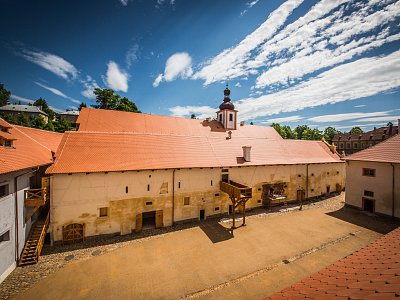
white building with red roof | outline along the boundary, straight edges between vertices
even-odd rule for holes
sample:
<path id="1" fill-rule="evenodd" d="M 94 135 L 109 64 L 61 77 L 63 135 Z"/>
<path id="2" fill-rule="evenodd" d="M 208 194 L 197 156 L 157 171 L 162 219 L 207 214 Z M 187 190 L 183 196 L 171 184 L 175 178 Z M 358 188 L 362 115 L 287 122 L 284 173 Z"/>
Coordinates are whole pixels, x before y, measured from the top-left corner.
<path id="1" fill-rule="evenodd" d="M 283 140 L 272 127 L 238 124 L 236 107 L 230 102 L 230 91 L 224 90 L 224 99 L 215 119 L 200 120 L 107 110 L 83 108 L 77 121 L 79 126 L 78 131 L 65 133 L 56 154 L 55 162 L 46 172 L 51 175 L 51 235 L 53 241 L 80 241 L 86 236 L 105 234 L 127 234 L 148 227 L 170 226 L 179 222 L 231 214 L 235 211 L 320 196 L 341 191 L 344 184 L 344 165 L 334 148 L 321 141 Z"/>
<path id="2" fill-rule="evenodd" d="M 400 134 L 398 134 L 372 147 L 356 153 L 345 158 L 346 162 L 346 205 L 356 207 L 374 213 L 400 218 Z"/>
<path id="3" fill-rule="evenodd" d="M 42 178 L 46 169 L 53 161 L 53 155 L 61 140 L 62 134 L 19 126 L 12 125 L 0 118 L 0 283 L 4 280 L 17 264 L 28 262 L 21 258 L 23 253 L 32 252 L 34 255 L 38 248 L 33 244 L 29 245 L 30 249 L 25 251 L 27 241 L 31 235 L 31 229 L 38 225 L 42 216 L 45 199 L 42 195 Z"/>

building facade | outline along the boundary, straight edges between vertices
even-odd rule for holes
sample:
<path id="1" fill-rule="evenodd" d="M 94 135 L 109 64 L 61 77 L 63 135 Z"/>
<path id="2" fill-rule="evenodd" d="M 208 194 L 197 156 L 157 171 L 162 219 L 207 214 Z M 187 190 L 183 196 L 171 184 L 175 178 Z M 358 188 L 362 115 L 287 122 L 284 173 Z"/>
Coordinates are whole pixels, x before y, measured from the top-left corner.
<path id="1" fill-rule="evenodd" d="M 9 275 L 19 262 L 32 227 L 40 217 L 41 211 L 41 205 L 37 206 L 26 197 L 33 189 L 41 188 L 41 179 L 47 166 L 52 163 L 52 151 L 55 151 L 57 146 L 61 139 L 61 134 L 50 132 L 45 132 L 40 130 L 18 126 L 14 126 L 0 119 L 0 159 L 0 269 L 0 283 Z"/>
<path id="2" fill-rule="evenodd" d="M 346 155 L 350 155 L 359 151 L 366 149 L 383 141 L 399 133 L 399 126 L 390 125 L 385 127 L 375 128 L 373 130 L 359 134 L 344 133 L 336 134 L 331 142 L 337 147 L 337 149 L 340 153 L 345 152 Z"/>
<path id="3" fill-rule="evenodd" d="M 13 118 L 17 118 L 18 116 L 22 114 L 26 116 L 29 122 L 33 119 L 39 116 L 41 116 L 44 120 L 46 124 L 48 121 L 48 115 L 44 112 L 38 107 L 31 105 L 33 106 L 27 105 L 9 104 L 4 106 L 0 107 L 0 117 L 4 117 L 9 116 Z"/>
<path id="4" fill-rule="evenodd" d="M 321 141 L 283 140 L 272 127 L 237 124 L 237 114 L 229 98 L 230 92 L 227 88 L 216 120 L 200 120 L 83 108 L 77 122 L 79 126 L 77 132 L 66 132 L 56 154 L 56 160 L 49 169 L 52 205 L 50 230 L 53 242 L 79 241 L 88 236 L 107 234 L 125 234 L 151 227 L 161 227 L 191 220 L 200 220 L 215 216 L 231 214 L 235 211 L 231 197 L 222 186 L 236 183 L 252 191 L 246 205 L 247 209 L 291 201 L 297 201 L 341 191 L 344 185 L 345 167 L 338 154 Z M 71 231 L 78 237 L 73 239 Z"/>
<path id="5" fill-rule="evenodd" d="M 398 134 L 375 146 L 345 158 L 346 162 L 346 205 L 352 206 L 370 212 L 400 218 L 400 136 Z"/>

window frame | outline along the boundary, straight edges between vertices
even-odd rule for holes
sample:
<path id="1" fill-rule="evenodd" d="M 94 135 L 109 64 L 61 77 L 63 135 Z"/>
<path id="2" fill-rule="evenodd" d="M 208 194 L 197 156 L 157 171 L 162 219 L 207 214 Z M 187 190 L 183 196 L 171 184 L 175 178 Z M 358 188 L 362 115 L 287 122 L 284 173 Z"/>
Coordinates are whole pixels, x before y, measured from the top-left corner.
<path id="1" fill-rule="evenodd" d="M 190 197 L 188 196 L 184 196 L 183 202 L 184 206 L 189 206 L 190 204 Z"/>
<path id="2" fill-rule="evenodd" d="M 109 207 L 100 207 L 99 210 L 99 218 L 107 218 L 109 215 Z M 104 208 L 106 213 L 104 215 L 104 210 L 103 212 Z"/>
<path id="3" fill-rule="evenodd" d="M 362 176 L 371 177 L 376 177 L 376 169 L 368 168 L 362 168 Z"/>

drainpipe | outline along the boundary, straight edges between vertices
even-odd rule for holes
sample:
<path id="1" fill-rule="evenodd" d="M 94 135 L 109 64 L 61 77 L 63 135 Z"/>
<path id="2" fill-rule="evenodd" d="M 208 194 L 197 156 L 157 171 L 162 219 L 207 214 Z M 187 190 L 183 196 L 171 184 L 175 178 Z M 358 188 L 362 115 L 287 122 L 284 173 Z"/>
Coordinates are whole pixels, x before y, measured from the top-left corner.
<path id="1" fill-rule="evenodd" d="M 392 169 L 392 218 L 396 217 L 395 216 L 395 164 L 393 163 L 391 163 Z"/>
<path id="2" fill-rule="evenodd" d="M 17 263 L 19 259 L 19 229 L 18 210 L 18 178 L 25 175 L 39 171 L 39 167 L 36 167 L 36 169 L 32 170 L 16 176 L 14 179 L 14 183 L 15 203 L 15 259 Z"/>
<path id="3" fill-rule="evenodd" d="M 308 193 L 309 177 L 308 173 L 309 167 L 308 169 L 309 165 L 310 164 L 306 164 L 306 200 L 308 200 Z"/>
<path id="4" fill-rule="evenodd" d="M 174 225 L 174 218 L 175 202 L 175 169 L 173 169 L 172 187 L 172 225 Z"/>

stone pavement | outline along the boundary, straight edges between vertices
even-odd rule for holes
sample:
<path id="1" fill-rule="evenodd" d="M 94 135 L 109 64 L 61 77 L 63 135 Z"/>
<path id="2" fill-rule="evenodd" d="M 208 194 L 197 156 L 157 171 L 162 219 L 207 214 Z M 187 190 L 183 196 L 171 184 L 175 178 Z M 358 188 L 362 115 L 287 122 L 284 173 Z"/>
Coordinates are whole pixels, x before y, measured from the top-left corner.
<path id="1" fill-rule="evenodd" d="M 3 287 L 12 282 L 18 282 L 18 278 L 30 286 L 29 277 L 37 275 L 36 283 L 27 290 L 17 294 L 16 299 L 154 299 L 207 298 L 222 299 L 236 297 L 254 299 L 265 297 L 319 270 L 362 247 L 398 225 L 345 208 L 339 209 L 337 203 L 342 203 L 342 196 L 327 200 L 328 206 L 324 206 L 323 202 L 305 206 L 303 211 L 292 211 L 273 214 L 253 215 L 247 219 L 247 226 L 236 229 L 232 236 L 227 235 L 229 222 L 210 222 L 181 230 L 145 238 L 67 252 L 52 254 L 42 257 L 38 265 L 16 270 L 18 276 L 12 274 L 0 287 L 0 299 Z M 56 261 L 45 279 L 40 268 L 52 255 L 63 258 Z M 103 253 L 94 257 L 95 249 Z M 64 259 L 72 255 L 71 262 Z"/>

